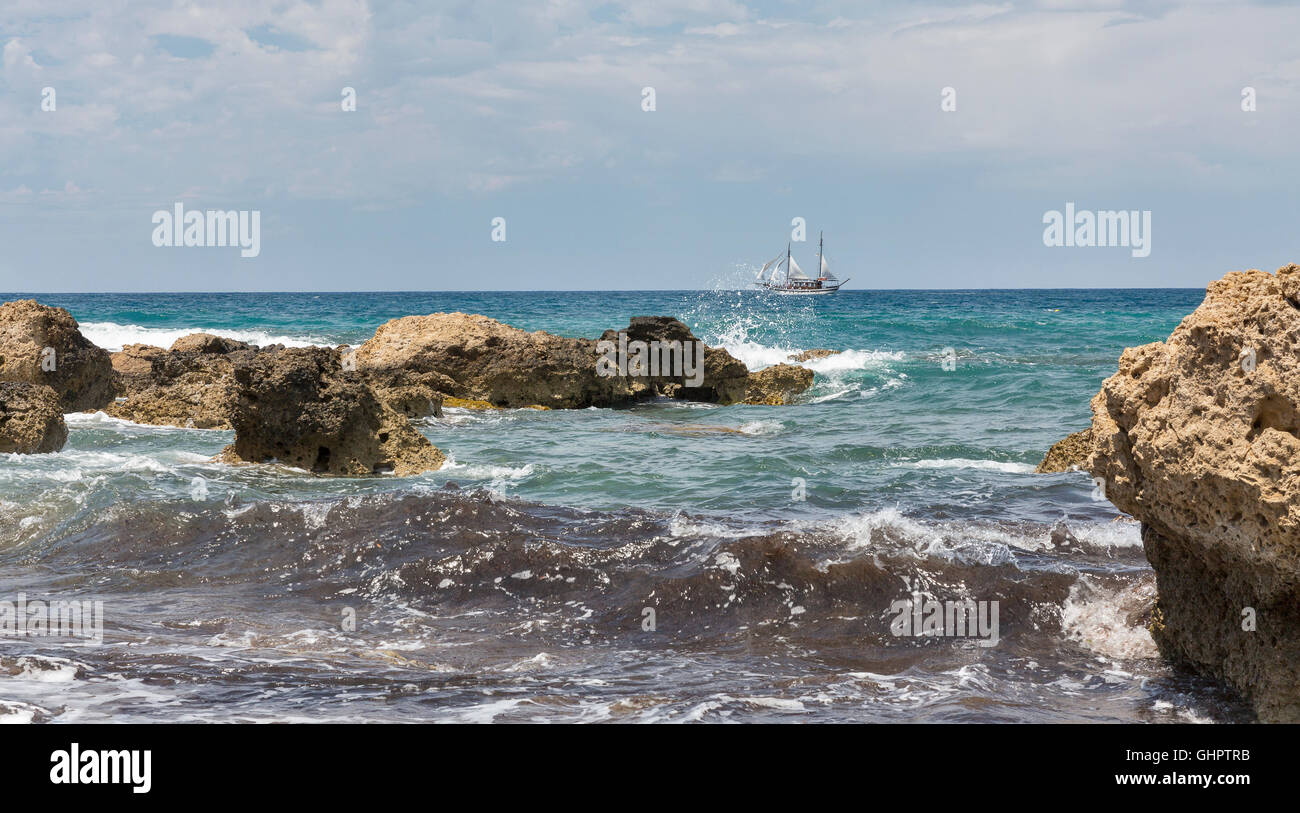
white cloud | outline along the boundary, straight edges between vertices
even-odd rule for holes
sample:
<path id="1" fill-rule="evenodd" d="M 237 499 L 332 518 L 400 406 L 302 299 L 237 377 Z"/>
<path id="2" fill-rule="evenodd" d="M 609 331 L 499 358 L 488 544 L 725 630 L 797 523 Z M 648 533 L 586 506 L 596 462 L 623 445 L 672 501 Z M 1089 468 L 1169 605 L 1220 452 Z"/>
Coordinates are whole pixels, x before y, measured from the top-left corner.
<path id="1" fill-rule="evenodd" d="M 345 200 L 380 208 L 431 196 L 486 195 L 589 173 L 613 172 L 615 182 L 635 184 L 667 172 L 726 181 L 756 180 L 774 166 L 810 158 L 846 169 L 953 161 L 1004 172 L 1009 184 L 1029 182 L 1024 168 L 997 170 L 1012 156 L 1068 172 L 1223 173 L 1217 153 L 1239 149 L 1244 126 L 1237 104 L 1242 85 L 1256 84 L 1269 126 L 1254 128 L 1250 145 L 1261 157 L 1292 162 L 1289 134 L 1300 129 L 1300 19 L 1283 7 L 1170 6 L 1127 26 L 1108 24 L 1144 13 L 1142 6 L 1082 2 L 946 7 L 831 8 L 824 16 L 761 17 L 734 0 L 684 0 L 653 4 L 558 0 L 537 5 L 480 0 L 428 9 L 344 0 L 111 6 L 87 0 L 56 21 L 32 3 L 6 10 L 7 28 L 25 32 L 4 45 L 6 95 L 0 96 L 2 188 L 60 189 L 68 171 L 124 206 L 171 198 L 192 187 L 229 201 L 275 193 L 291 199 Z M 177 58 L 156 45 L 160 35 L 198 38 L 214 44 L 210 56 Z M 43 54 L 57 65 L 58 112 L 38 109 Z M 312 45 L 298 50 L 263 47 L 247 33 L 264 26 Z M 958 112 L 940 112 L 940 88 L 957 88 Z M 357 88 L 357 112 L 339 110 L 340 88 Z M 640 91 L 655 86 L 658 110 L 642 112 Z M 657 29 L 684 26 L 685 36 Z"/>

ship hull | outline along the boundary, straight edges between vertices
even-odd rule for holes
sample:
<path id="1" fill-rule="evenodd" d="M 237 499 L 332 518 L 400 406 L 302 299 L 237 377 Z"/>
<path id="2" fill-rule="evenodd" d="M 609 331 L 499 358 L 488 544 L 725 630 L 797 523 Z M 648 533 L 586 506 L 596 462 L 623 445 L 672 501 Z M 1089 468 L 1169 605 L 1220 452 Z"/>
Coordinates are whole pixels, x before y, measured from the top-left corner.
<path id="1" fill-rule="evenodd" d="M 835 293 L 839 290 L 839 286 L 831 288 L 813 289 L 804 290 L 796 289 L 789 289 L 764 285 L 759 284 L 759 287 L 771 293 L 779 295 L 807 296 L 810 295 L 826 295 Z"/>

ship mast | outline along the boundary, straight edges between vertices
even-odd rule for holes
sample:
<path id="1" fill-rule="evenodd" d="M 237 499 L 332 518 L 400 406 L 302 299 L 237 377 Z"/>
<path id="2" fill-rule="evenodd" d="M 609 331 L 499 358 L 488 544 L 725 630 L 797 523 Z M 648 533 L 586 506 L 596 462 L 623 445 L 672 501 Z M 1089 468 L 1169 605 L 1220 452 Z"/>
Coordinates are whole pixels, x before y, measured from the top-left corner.
<path id="1" fill-rule="evenodd" d="M 818 278 L 820 279 L 823 275 L 822 269 L 824 268 L 822 259 L 823 251 L 823 233 L 819 231 L 819 241 L 818 264 Z M 821 287 L 820 282 L 818 287 Z"/>
<path id="2" fill-rule="evenodd" d="M 787 258 L 786 267 L 787 271 L 786 278 L 786 283 L 785 287 L 789 288 L 790 282 L 790 275 L 791 271 L 790 260 L 791 245 L 788 241 L 787 254 Z"/>

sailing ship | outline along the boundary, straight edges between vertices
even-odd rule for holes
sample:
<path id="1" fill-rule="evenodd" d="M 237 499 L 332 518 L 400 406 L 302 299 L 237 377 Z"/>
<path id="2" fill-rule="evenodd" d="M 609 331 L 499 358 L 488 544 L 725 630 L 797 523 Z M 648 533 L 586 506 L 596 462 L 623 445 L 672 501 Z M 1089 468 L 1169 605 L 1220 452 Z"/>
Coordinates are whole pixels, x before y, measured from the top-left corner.
<path id="1" fill-rule="evenodd" d="M 754 284 L 771 292 L 784 295 L 816 295 L 833 293 L 850 280 L 839 281 L 830 270 L 829 265 L 824 255 L 824 240 L 819 232 L 818 264 L 819 268 L 817 278 L 809 277 L 800 267 L 792 256 L 790 244 L 788 242 L 786 255 L 775 258 L 762 266 L 758 274 Z"/>

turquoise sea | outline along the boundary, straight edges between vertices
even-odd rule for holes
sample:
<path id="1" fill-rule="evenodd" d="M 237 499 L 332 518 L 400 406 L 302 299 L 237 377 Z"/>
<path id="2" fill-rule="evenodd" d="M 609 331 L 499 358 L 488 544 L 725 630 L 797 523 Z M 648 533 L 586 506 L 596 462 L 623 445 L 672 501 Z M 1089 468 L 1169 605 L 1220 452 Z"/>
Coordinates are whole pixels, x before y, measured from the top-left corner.
<path id="1" fill-rule="evenodd" d="M 111 350 L 136 341 L 163 346 L 199 329 L 262 344 L 360 344 L 389 318 L 442 311 L 477 312 L 526 329 L 593 338 L 637 315 L 673 315 L 756 370 L 813 347 L 844 351 L 810 363 L 816 385 L 792 406 L 722 406 L 659 401 L 619 410 L 447 412 L 418 426 L 451 460 L 443 470 L 411 478 L 335 479 L 280 469 L 233 468 L 210 462 L 233 433 L 136 426 L 98 414 L 69 416 L 70 441 L 59 455 L 0 458 L 0 596 L 78 596 L 104 601 L 104 644 L 93 647 L 58 646 L 47 639 L 0 640 L 0 716 L 34 720 L 744 720 L 1215 721 L 1241 718 L 1237 701 L 1159 661 L 1140 617 L 1155 593 L 1135 524 L 1096 497 L 1088 474 L 1033 474 L 1048 445 L 1089 423 L 1089 402 L 1125 347 L 1162 339 L 1201 301 L 1201 290 L 848 291 L 814 299 L 722 291 L 33 295 L 72 312 L 88 339 Z M 990 647 L 967 635 L 894 635 L 892 603 L 910 597 L 999 603 L 999 641 Z"/>

